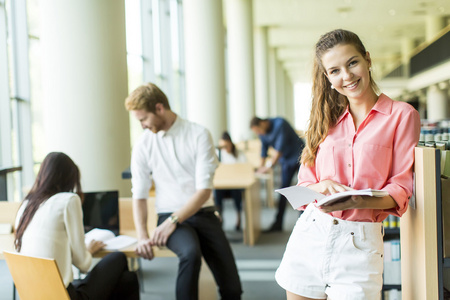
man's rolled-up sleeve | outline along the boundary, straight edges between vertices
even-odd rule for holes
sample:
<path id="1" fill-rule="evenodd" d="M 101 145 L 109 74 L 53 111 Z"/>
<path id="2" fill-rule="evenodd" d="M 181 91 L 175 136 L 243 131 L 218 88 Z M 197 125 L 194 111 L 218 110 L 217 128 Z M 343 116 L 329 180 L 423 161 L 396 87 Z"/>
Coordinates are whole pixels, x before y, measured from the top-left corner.
<path id="1" fill-rule="evenodd" d="M 197 144 L 196 167 L 195 175 L 196 183 L 196 190 L 205 189 L 213 189 L 213 180 L 215 171 L 218 166 L 218 161 L 217 157 L 215 153 L 215 148 L 213 144 L 212 138 L 209 132 L 205 128 L 197 138 Z"/>
<path id="2" fill-rule="evenodd" d="M 132 195 L 133 199 L 147 199 L 149 191 L 152 185 L 151 179 L 150 178 L 151 170 L 148 164 L 145 153 L 145 148 L 138 142 L 134 148 L 133 148 L 131 160 L 132 188 Z"/>

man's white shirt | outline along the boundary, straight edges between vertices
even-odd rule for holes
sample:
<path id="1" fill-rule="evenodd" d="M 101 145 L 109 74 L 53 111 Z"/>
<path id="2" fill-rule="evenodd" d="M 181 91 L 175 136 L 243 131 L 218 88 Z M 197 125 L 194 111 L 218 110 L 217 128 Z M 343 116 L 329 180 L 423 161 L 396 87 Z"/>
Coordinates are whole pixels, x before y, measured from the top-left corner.
<path id="1" fill-rule="evenodd" d="M 211 136 L 207 129 L 202 126 L 183 119 L 178 116 L 168 131 L 161 131 L 154 133 L 147 129 L 143 133 L 133 149 L 131 162 L 132 184 L 133 199 L 147 199 L 152 183 L 152 177 L 156 188 L 156 213 L 164 213 L 173 212 L 183 207 L 196 191 L 202 189 L 212 189 L 214 172 L 218 165 L 217 157 Z M 211 197 L 203 206 L 212 206 L 213 202 Z"/>

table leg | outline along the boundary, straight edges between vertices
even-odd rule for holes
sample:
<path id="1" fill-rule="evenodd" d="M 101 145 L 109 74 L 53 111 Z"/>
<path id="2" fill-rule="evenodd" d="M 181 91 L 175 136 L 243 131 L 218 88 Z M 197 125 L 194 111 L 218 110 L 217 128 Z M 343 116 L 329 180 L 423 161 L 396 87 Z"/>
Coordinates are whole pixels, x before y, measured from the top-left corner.
<path id="1" fill-rule="evenodd" d="M 260 233 L 260 211 L 261 205 L 260 200 L 258 196 L 259 186 L 259 181 L 254 181 L 256 182 L 249 187 L 244 190 L 245 196 L 244 195 L 245 202 L 245 218 L 244 239 L 244 243 L 250 246 L 254 245 Z"/>

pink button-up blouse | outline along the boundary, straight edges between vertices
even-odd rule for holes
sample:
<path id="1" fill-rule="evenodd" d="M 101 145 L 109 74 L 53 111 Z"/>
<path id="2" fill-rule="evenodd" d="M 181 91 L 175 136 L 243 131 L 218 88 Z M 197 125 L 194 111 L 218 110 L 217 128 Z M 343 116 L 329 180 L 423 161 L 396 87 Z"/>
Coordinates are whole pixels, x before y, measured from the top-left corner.
<path id="1" fill-rule="evenodd" d="M 315 162 L 315 166 L 309 167 L 302 164 L 298 176 L 298 185 L 307 186 L 328 179 L 341 183 L 355 189 L 365 189 L 369 188 L 387 191 L 397 204 L 396 208 L 386 210 L 378 209 L 352 209 L 330 213 L 332 216 L 350 221 L 371 222 L 381 222 L 390 214 L 400 216 L 406 211 L 413 187 L 413 176 L 414 148 L 418 143 L 420 131 L 420 118 L 418 112 L 410 105 L 404 102 L 394 101 L 382 93 L 377 102 L 356 131 L 352 116 L 347 109 L 337 121 L 336 125 L 330 129 L 328 135 L 319 147 Z"/>

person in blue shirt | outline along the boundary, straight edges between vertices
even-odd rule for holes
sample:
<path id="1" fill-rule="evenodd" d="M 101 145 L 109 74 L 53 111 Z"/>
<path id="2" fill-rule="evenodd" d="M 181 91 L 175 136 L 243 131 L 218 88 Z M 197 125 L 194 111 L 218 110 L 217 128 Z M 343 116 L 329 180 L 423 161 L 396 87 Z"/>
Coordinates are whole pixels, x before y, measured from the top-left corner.
<path id="1" fill-rule="evenodd" d="M 253 117 L 250 123 L 250 127 L 253 132 L 258 135 L 262 143 L 261 154 L 261 164 L 257 171 L 260 173 L 266 173 L 279 162 L 281 166 L 281 188 L 290 186 L 293 178 L 299 168 L 299 157 L 304 147 L 304 143 L 289 123 L 284 119 L 280 117 L 264 119 Z M 282 231 L 284 213 L 286 205 L 286 198 L 281 195 L 278 202 L 278 208 L 275 220 L 266 232 L 271 232 Z M 266 166 L 266 161 L 268 154 L 269 147 L 274 148 L 274 155 L 271 159 L 271 163 Z"/>

